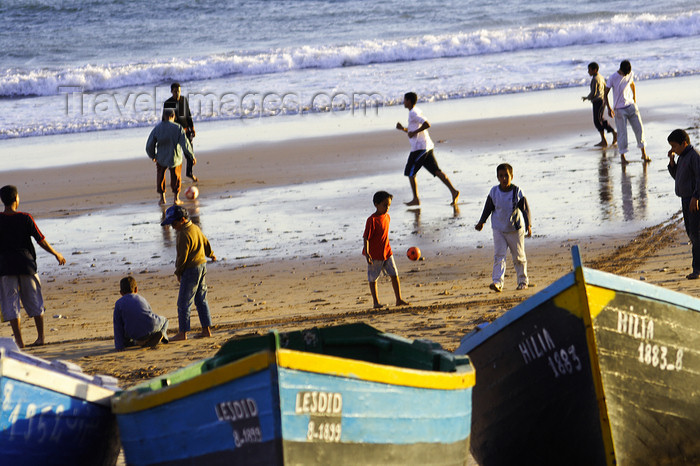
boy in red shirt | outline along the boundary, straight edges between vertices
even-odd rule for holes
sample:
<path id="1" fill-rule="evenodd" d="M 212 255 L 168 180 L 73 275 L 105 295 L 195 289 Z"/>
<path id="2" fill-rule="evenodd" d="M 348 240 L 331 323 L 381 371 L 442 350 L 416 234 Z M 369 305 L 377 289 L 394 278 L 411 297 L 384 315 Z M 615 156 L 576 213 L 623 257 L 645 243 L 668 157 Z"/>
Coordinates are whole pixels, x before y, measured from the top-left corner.
<path id="1" fill-rule="evenodd" d="M 374 194 L 373 201 L 377 211 L 367 219 L 365 230 L 363 235 L 364 243 L 363 253 L 366 257 L 368 265 L 368 275 L 369 285 L 375 308 L 385 307 L 378 301 L 377 288 L 377 280 L 383 271 L 390 276 L 396 299 L 396 306 L 408 305 L 410 304 L 402 299 L 399 279 L 388 237 L 390 219 L 388 211 L 394 196 L 384 191 L 380 191 Z"/>

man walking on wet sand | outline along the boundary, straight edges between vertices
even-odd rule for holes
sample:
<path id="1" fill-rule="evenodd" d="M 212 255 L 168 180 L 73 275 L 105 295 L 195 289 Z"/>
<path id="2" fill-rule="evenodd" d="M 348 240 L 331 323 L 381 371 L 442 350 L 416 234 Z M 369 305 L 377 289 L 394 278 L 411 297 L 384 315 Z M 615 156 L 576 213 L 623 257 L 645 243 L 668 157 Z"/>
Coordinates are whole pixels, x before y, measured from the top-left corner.
<path id="1" fill-rule="evenodd" d="M 452 198 L 451 205 L 457 205 L 460 192 L 456 190 L 445 174 L 441 171 L 433 154 L 434 145 L 428 133 L 429 123 L 422 115 L 421 110 L 416 106 L 417 100 L 417 94 L 410 92 L 404 95 L 404 107 L 409 110 L 408 127 L 404 127 L 400 122 L 396 124 L 396 129 L 406 132 L 409 138 L 411 149 L 404 173 L 409 179 L 413 194 L 413 199 L 405 204 L 409 206 L 416 206 L 420 205 L 416 181 L 416 174 L 424 166 L 432 175 L 438 177 L 450 191 Z"/>
<path id="2" fill-rule="evenodd" d="M 174 204 L 179 205 L 183 203 L 179 198 L 181 186 L 181 173 L 183 158 L 183 154 L 192 159 L 195 166 L 196 162 L 191 144 L 181 126 L 174 122 L 176 112 L 167 108 L 164 112 L 164 119 L 150 133 L 146 146 L 146 152 L 156 165 L 157 169 L 157 191 L 160 195 L 159 204 L 164 205 L 166 201 L 165 192 L 165 172 L 170 171 L 171 188 L 174 195 Z"/>
<path id="3" fill-rule="evenodd" d="M 636 89 L 631 65 L 628 60 L 623 60 L 620 64 L 619 70 L 609 77 L 606 83 L 604 101 L 608 109 L 609 116 L 615 119 L 618 147 L 622 163 L 627 163 L 625 155 L 628 150 L 627 124 L 628 120 L 635 134 L 638 147 L 641 151 L 642 162 L 650 161 L 645 149 L 646 144 L 642 120 L 636 102 Z M 614 104 L 610 105 L 608 95 L 611 89 L 613 90 Z"/>

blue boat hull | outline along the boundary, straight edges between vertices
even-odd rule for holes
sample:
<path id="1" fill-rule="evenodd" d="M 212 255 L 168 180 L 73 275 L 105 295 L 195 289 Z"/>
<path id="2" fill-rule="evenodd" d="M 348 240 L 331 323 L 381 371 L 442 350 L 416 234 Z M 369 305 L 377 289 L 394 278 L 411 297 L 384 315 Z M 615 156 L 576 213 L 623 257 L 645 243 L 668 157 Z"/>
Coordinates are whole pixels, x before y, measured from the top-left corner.
<path id="1" fill-rule="evenodd" d="M 0 453 L 3 465 L 90 465 L 115 464 L 119 448 L 118 433 L 115 420 L 108 405 L 100 405 L 3 376 L 0 380 L 0 390 L 4 396 L 0 415 Z"/>
<path id="2" fill-rule="evenodd" d="M 471 405 L 471 388 L 456 390 L 440 390 L 391 385 L 280 368 L 279 373 L 284 456 L 286 465 L 321 464 L 347 465 L 368 464 L 464 464 L 469 453 Z"/>
<path id="3" fill-rule="evenodd" d="M 460 390 L 436 390 L 407 387 L 391 387 L 383 384 L 310 373 L 271 366 L 270 368 L 164 405 L 130 414 L 118 414 L 118 422 L 127 463 L 131 465 L 184 464 L 267 464 L 384 464 L 388 462 L 410 464 L 464 464 L 468 455 L 471 406 L 471 388 Z M 326 401 L 318 403 L 319 393 Z"/>
<path id="4" fill-rule="evenodd" d="M 181 464 L 280 464 L 282 456 L 281 449 L 279 418 L 277 414 L 278 399 L 275 366 L 258 372 L 200 392 L 195 395 L 142 411 L 117 416 L 127 463 L 131 465 Z"/>

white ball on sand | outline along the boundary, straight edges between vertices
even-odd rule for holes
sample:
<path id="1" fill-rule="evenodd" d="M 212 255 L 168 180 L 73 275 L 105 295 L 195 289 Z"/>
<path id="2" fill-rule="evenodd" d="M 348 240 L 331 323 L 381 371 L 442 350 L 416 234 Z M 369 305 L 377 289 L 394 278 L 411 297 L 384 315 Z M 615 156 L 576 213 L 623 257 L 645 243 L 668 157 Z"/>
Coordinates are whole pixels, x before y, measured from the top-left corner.
<path id="1" fill-rule="evenodd" d="M 185 192 L 185 197 L 188 199 L 192 200 L 196 199 L 199 195 L 199 191 L 197 187 L 193 186 L 189 186 Z"/>

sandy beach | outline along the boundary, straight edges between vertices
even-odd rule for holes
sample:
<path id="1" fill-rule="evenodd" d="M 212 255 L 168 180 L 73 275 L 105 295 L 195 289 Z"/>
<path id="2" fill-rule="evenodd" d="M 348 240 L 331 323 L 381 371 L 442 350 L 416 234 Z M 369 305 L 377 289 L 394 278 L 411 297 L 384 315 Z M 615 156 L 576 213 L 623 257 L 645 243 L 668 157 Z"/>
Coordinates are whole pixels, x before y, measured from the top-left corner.
<path id="1" fill-rule="evenodd" d="M 215 324 L 213 337 L 114 353 L 112 335 L 112 312 L 120 278 L 131 273 L 155 311 L 171 319 L 171 332 L 177 328 L 174 232 L 159 226 L 161 213 L 154 187 L 155 170 L 144 154 L 129 159 L 41 169 L 2 171 L 2 184 L 17 184 L 21 197 L 20 210 L 31 212 L 50 243 L 67 257 L 68 265 L 61 267 L 39 250 L 39 266 L 46 306 L 46 346 L 27 350 L 36 356 L 72 360 L 88 372 L 113 375 L 124 388 L 213 354 L 226 340 L 239 335 L 361 321 L 408 338 L 427 338 L 455 350 L 461 337 L 480 323 L 491 321 L 571 270 L 570 245 L 580 245 L 585 265 L 695 295 L 700 283 L 683 279 L 690 265 L 690 251 L 678 212 L 680 207 L 666 169 L 666 134 L 675 127 L 691 128 L 691 139 L 697 139 L 698 111 L 686 102 L 672 102 L 666 83 L 638 87 L 656 98 L 640 102 L 653 162 L 644 168 L 633 149 L 627 157 L 635 162 L 622 169 L 615 149 L 596 150 L 589 105 L 568 105 L 556 112 L 546 113 L 532 102 L 580 98 L 579 88 L 510 99 L 514 116 L 464 117 L 463 101 L 421 105 L 432 124 L 438 162 L 462 193 L 458 208 L 450 207 L 448 191 L 424 172 L 417 177 L 423 200 L 420 210 L 404 207 L 411 194 L 402 172 L 409 144 L 392 126 L 405 114 L 394 108 L 375 118 L 385 131 L 357 129 L 350 133 L 318 134 L 309 128 L 299 136 L 287 128 L 286 137 L 226 147 L 225 141 L 203 142 L 198 154 L 201 198 L 186 205 L 209 237 L 220 261 L 208 266 L 209 299 Z M 533 210 L 534 237 L 526 241 L 531 288 L 516 292 L 510 257 L 504 291 L 498 295 L 489 290 L 493 249 L 490 231 L 473 231 L 489 187 L 495 184 L 495 163 L 509 160 Z M 378 293 L 389 309 L 372 310 L 364 259 L 360 254 L 364 219 L 372 213 L 371 194 L 381 188 L 394 193 L 391 238 L 407 307 L 393 307 L 389 279 L 381 278 Z M 422 248 L 425 260 L 410 262 L 404 252 L 414 244 Z M 34 341 L 35 331 L 32 320 L 22 319 L 24 341 Z M 510 102 L 506 95 L 485 100 L 487 104 Z M 206 126 L 201 125 L 196 142 L 208 140 Z M 0 337 L 11 337 L 10 325 L 0 326 Z M 193 328 L 199 326 L 193 311 Z M 695 78 L 681 83 L 698 84 Z M 207 144 L 220 146 L 206 151 Z"/>

